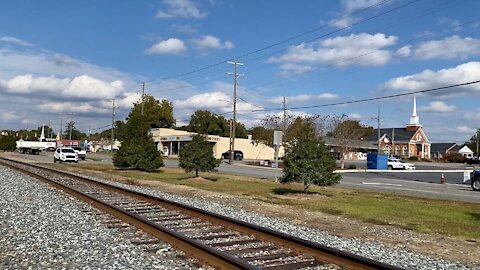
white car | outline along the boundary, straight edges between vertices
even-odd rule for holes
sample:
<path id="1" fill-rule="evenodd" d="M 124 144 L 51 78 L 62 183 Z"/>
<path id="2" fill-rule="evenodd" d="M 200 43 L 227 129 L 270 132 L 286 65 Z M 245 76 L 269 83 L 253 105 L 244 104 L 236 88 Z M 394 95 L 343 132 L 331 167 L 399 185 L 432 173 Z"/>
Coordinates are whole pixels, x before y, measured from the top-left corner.
<path id="1" fill-rule="evenodd" d="M 411 163 L 408 163 L 400 159 L 392 158 L 388 158 L 387 168 L 390 170 L 396 169 L 409 170 L 415 170 L 415 165 Z"/>
<path id="2" fill-rule="evenodd" d="M 78 155 L 73 148 L 67 147 L 60 147 L 62 148 L 57 148 L 54 154 L 54 163 L 59 162 L 73 162 L 78 163 Z"/>

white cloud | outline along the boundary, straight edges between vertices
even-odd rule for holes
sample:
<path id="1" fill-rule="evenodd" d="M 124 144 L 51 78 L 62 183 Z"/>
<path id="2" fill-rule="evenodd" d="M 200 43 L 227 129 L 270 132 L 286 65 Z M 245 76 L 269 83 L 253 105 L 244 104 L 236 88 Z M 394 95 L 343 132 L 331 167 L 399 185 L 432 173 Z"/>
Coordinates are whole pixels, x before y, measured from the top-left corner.
<path id="1" fill-rule="evenodd" d="M 467 119 L 473 120 L 477 120 L 480 119 L 480 112 L 467 112 L 469 113 L 465 113 L 464 117 Z"/>
<path id="2" fill-rule="evenodd" d="M 384 0 L 342 0 L 341 3 L 342 9 L 343 9 L 339 18 L 336 18 L 329 21 L 329 25 L 338 28 L 346 28 L 359 21 L 362 18 L 351 16 L 354 12 L 370 7 L 378 7 L 382 5 L 380 3 Z M 378 4 L 378 6 L 374 6 Z"/>
<path id="3" fill-rule="evenodd" d="M 392 56 L 392 52 L 386 48 L 390 46 L 395 45 L 398 39 L 396 36 L 387 36 L 382 33 L 373 34 L 362 33 L 360 34 L 352 34 L 348 36 L 341 36 L 324 40 L 320 42 L 309 44 L 303 44 L 292 47 L 284 54 L 278 57 L 272 57 L 267 61 L 270 63 L 282 63 L 281 69 L 285 73 L 294 72 L 298 72 L 300 66 L 306 66 L 305 70 L 308 70 L 309 66 L 315 64 L 331 64 L 337 66 L 375 66 L 382 65 L 388 62 Z M 295 69 L 290 69 L 292 67 Z"/>
<path id="4" fill-rule="evenodd" d="M 289 103 L 294 103 L 312 101 L 326 100 L 330 100 L 338 98 L 338 95 L 330 93 L 322 93 L 324 94 L 316 95 L 308 95 L 304 94 L 304 95 L 291 96 L 287 96 L 286 98 L 286 102 Z M 283 103 L 283 96 L 277 96 L 269 100 L 269 102 L 277 104 L 279 104 Z"/>
<path id="5" fill-rule="evenodd" d="M 206 109 L 223 108 L 230 106 L 228 101 L 231 100 L 230 96 L 222 92 L 208 92 L 206 93 L 198 94 L 183 100 L 174 100 L 174 106 L 179 109 L 187 109 L 185 108 L 194 109 L 202 108 Z"/>
<path id="6" fill-rule="evenodd" d="M 345 12 L 351 13 L 374 5 L 379 3 L 383 1 L 384 0 L 342 0 L 341 3 L 345 10 Z"/>
<path id="7" fill-rule="evenodd" d="M 22 117 L 14 112 L 4 112 L 3 114 L 2 112 L 1 118 L 3 121 L 8 122 L 16 121 L 22 118 Z"/>
<path id="8" fill-rule="evenodd" d="M 437 71 L 429 70 L 425 70 L 419 73 L 401 77 L 398 77 L 390 80 L 384 84 L 383 89 L 389 91 L 411 92 L 421 90 L 470 82 L 479 80 L 480 68 L 480 62 L 469 62 L 457 66 L 453 68 L 443 69 Z M 452 89 L 447 89 L 434 92 L 425 93 L 425 94 L 440 97 L 445 97 L 467 93 L 470 94 L 480 94 L 480 84 L 472 84 L 465 86 L 459 87 Z"/>
<path id="9" fill-rule="evenodd" d="M 32 95 L 41 95 L 47 93 L 51 96 L 75 97 L 89 99 L 106 99 L 113 98 L 123 90 L 123 82 L 118 80 L 111 82 L 107 82 L 85 75 L 78 76 L 74 78 L 65 78 L 61 79 L 54 76 L 38 76 L 36 77 L 30 74 L 26 74 L 17 76 L 9 80 L 0 80 L 0 91 L 2 90 L 8 93 Z"/>
<path id="10" fill-rule="evenodd" d="M 187 49 L 183 41 L 179 39 L 175 38 L 169 38 L 169 39 L 161 41 L 156 44 L 153 45 L 145 51 L 145 53 L 150 54 L 180 54 L 186 51 Z"/>
<path id="11" fill-rule="evenodd" d="M 234 44 L 230 41 L 228 40 L 222 43 L 220 39 L 216 37 L 210 35 L 206 35 L 199 39 L 193 39 L 192 42 L 196 47 L 196 48 L 200 50 L 217 49 L 230 49 L 234 47 Z"/>
<path id="12" fill-rule="evenodd" d="M 466 126 L 457 126 L 456 129 L 458 132 L 468 134 L 473 134 L 477 131 L 475 130 L 477 129 Z"/>
<path id="13" fill-rule="evenodd" d="M 355 120 L 360 120 L 362 118 L 361 114 L 356 113 L 352 113 L 348 115 L 348 118 Z"/>
<path id="14" fill-rule="evenodd" d="M 335 19 L 333 19 L 329 21 L 329 25 L 333 26 L 337 28 L 345 28 L 350 26 L 360 20 L 358 19 L 360 18 L 353 17 L 349 15 L 343 15 L 342 17 Z"/>
<path id="15" fill-rule="evenodd" d="M 166 10 L 159 10 L 156 15 L 157 18 L 165 19 L 178 17 L 185 18 L 191 18 L 198 19 L 205 18 L 207 14 L 203 12 L 196 6 L 195 2 L 188 0 L 164 0 L 163 3 L 167 6 Z"/>
<path id="16" fill-rule="evenodd" d="M 412 53 L 411 47 L 413 46 L 409 45 L 406 45 L 408 46 L 404 46 L 397 50 L 397 55 L 401 56 L 402 57 L 409 57 Z"/>
<path id="17" fill-rule="evenodd" d="M 30 47 L 34 45 L 24 40 L 20 39 L 10 36 L 0 36 L 0 42 L 10 43 L 26 47 Z"/>
<path id="18" fill-rule="evenodd" d="M 424 42 L 417 46 L 413 50 L 413 57 L 417 59 L 455 59 L 462 58 L 464 59 L 470 56 L 476 56 L 480 55 L 480 39 L 477 39 L 468 37 L 462 38 L 458 36 L 452 36 L 446 38 L 442 40 L 435 40 Z"/>
<path id="19" fill-rule="evenodd" d="M 430 112 L 445 113 L 454 112 L 456 109 L 456 107 L 452 105 L 448 105 L 443 101 L 431 101 L 429 105 L 427 106 L 425 106 L 419 107 L 419 111 Z"/>

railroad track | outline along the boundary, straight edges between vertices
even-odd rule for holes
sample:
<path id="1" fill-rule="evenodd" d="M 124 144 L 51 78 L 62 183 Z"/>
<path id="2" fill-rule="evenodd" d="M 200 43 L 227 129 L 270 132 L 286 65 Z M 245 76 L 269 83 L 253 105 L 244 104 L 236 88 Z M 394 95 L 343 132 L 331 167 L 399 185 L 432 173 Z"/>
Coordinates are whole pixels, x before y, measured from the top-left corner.
<path id="1" fill-rule="evenodd" d="M 52 185 L 72 195 L 117 218 L 123 222 L 134 226 L 148 234 L 170 244 L 180 250 L 206 264 L 219 269 L 334 269 L 402 269 L 387 264 L 278 232 L 262 227 L 212 213 L 186 205 L 89 179 L 57 170 L 36 165 L 0 158 L 0 164 L 16 169 Z"/>

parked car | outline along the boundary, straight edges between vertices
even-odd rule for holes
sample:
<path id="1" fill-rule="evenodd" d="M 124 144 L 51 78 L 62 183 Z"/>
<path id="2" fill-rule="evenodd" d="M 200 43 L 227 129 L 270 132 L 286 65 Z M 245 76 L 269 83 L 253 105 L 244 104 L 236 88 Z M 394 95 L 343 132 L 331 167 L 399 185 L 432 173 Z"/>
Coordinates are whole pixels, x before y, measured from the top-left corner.
<path id="1" fill-rule="evenodd" d="M 470 177 L 471 185 L 472 189 L 476 191 L 480 191 L 480 170 L 474 170 L 470 173 Z"/>
<path id="2" fill-rule="evenodd" d="M 411 163 L 408 163 L 400 159 L 392 158 L 388 158 L 387 167 L 390 170 L 396 169 L 407 170 L 415 170 L 415 165 Z"/>
<path id="3" fill-rule="evenodd" d="M 85 150 L 80 147 L 76 146 L 72 146 L 72 150 L 73 148 L 77 154 L 79 159 L 85 160 L 86 158 L 86 150 Z"/>
<path id="4" fill-rule="evenodd" d="M 73 162 L 78 163 L 78 156 L 74 149 L 69 147 L 64 147 L 60 148 L 57 148 L 54 154 L 54 163 L 59 162 Z"/>
<path id="5" fill-rule="evenodd" d="M 474 158 L 470 158 L 466 159 L 465 163 L 466 161 L 466 165 L 467 164 L 471 165 L 480 164 L 480 158 L 476 157 L 472 157 Z"/>
<path id="6" fill-rule="evenodd" d="M 243 160 L 244 154 L 243 156 L 243 152 L 238 150 L 234 150 L 234 154 L 233 156 L 234 160 Z M 222 153 L 222 159 L 229 159 L 230 153 L 230 151 L 229 151 Z"/>

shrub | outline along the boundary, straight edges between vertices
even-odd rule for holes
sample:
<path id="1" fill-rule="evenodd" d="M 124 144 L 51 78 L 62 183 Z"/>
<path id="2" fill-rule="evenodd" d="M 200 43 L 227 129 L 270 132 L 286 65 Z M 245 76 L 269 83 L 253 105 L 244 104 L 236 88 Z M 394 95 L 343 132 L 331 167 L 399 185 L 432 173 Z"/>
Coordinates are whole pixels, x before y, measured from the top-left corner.
<path id="1" fill-rule="evenodd" d="M 460 154 L 456 153 L 453 153 L 446 156 L 446 158 L 447 162 L 454 163 L 462 163 L 466 161 L 465 157 Z"/>
<path id="2" fill-rule="evenodd" d="M 335 160 L 332 156 L 322 140 L 317 136 L 313 127 L 307 126 L 301 127 L 301 129 L 295 142 L 291 144 L 287 145 L 284 163 L 285 168 L 282 182 L 299 182 L 304 184 L 304 192 L 307 193 L 308 187 L 312 184 L 322 186 L 331 185 L 339 183 L 341 176 L 333 172 L 335 170 L 336 164 Z"/>
<path id="3" fill-rule="evenodd" d="M 113 156 L 113 162 L 114 166 L 123 169 L 135 169 L 143 171 L 154 171 L 163 166 L 163 162 L 162 157 L 159 151 L 157 151 L 155 144 L 151 138 L 138 138 L 134 139 L 131 139 L 123 142 L 119 150 Z"/>
<path id="4" fill-rule="evenodd" d="M 209 171 L 213 171 L 221 163 L 213 155 L 213 150 L 209 143 L 204 136 L 200 135 L 194 135 L 191 142 L 189 142 L 180 150 L 179 155 L 179 166 L 183 168 L 187 172 L 195 171 L 197 178 L 199 170 L 200 171 L 204 172 Z"/>
<path id="5" fill-rule="evenodd" d="M 420 159 L 416 156 L 412 156 L 407 159 L 410 161 L 417 161 Z"/>
<path id="6" fill-rule="evenodd" d="M 356 165 L 350 164 L 348 167 L 348 169 L 356 169 L 357 168 Z"/>

